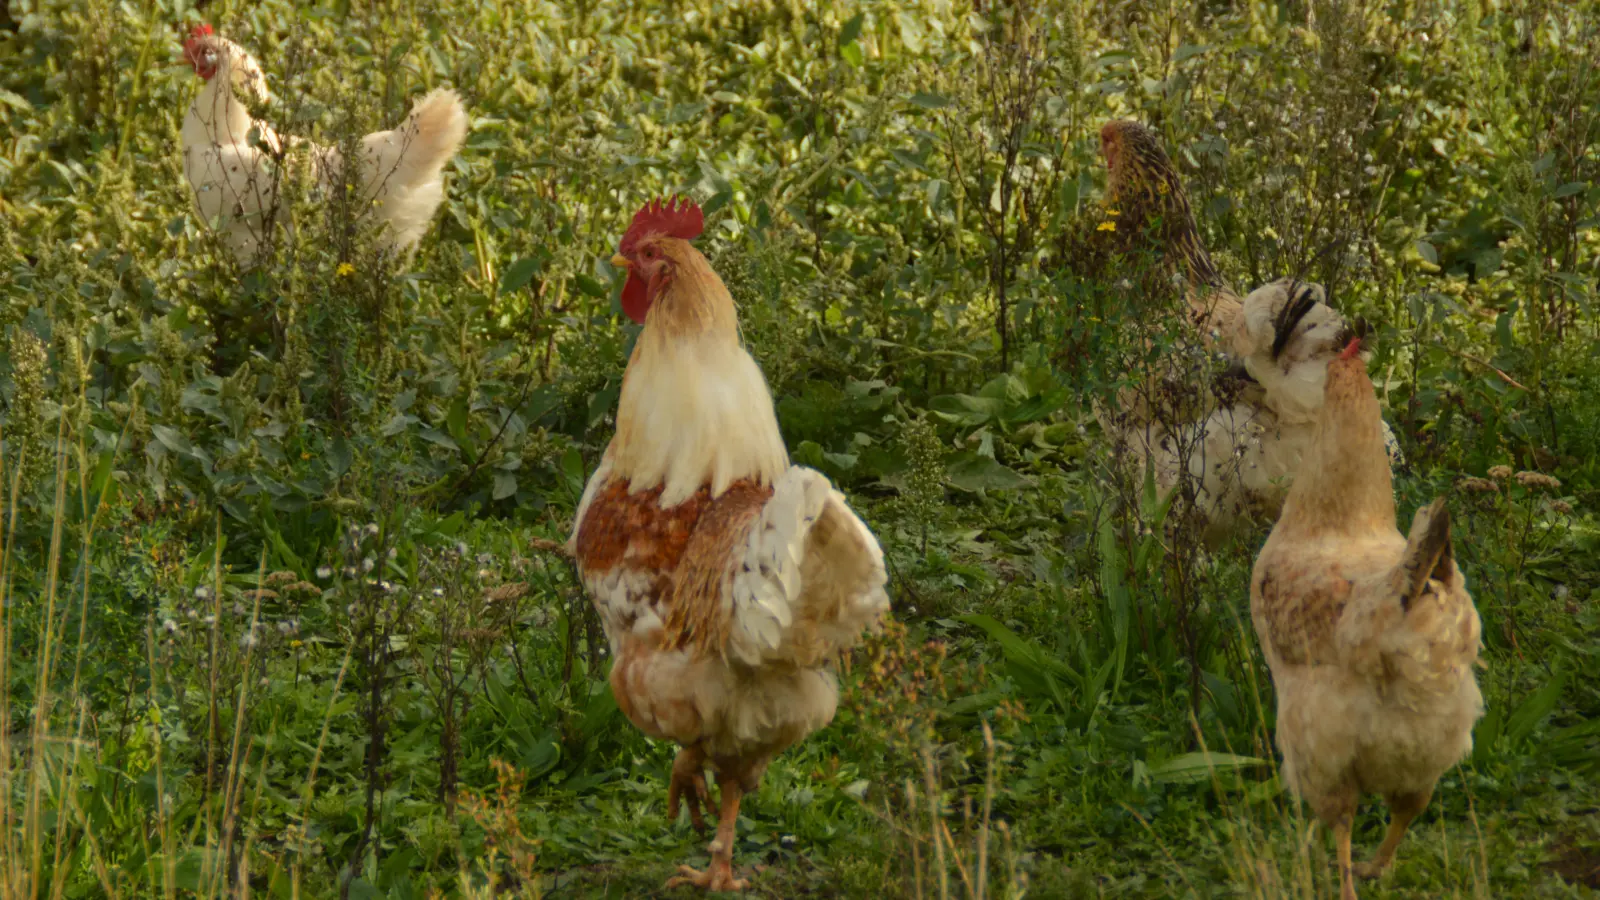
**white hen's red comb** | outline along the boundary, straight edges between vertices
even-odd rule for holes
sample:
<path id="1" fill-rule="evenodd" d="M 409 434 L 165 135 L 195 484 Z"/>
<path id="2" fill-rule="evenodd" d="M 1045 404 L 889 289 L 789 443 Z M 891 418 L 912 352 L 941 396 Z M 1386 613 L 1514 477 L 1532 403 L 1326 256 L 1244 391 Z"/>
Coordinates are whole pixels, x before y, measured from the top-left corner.
<path id="1" fill-rule="evenodd" d="M 1359 336 L 1352 339 L 1345 349 L 1341 353 L 1339 359 L 1347 360 L 1355 357 L 1362 350 L 1362 340 Z"/>
<path id="2" fill-rule="evenodd" d="M 685 196 L 653 199 L 638 211 L 619 245 L 619 252 L 625 256 L 630 254 L 638 241 L 651 234 L 662 234 L 684 240 L 693 240 L 703 232 L 704 218 L 702 211 L 693 200 Z"/>
<path id="3" fill-rule="evenodd" d="M 198 44 L 201 40 L 214 34 L 212 26 L 207 23 L 201 23 L 192 28 L 188 38 L 183 44 L 185 57 L 192 62 L 194 61 L 194 53 Z"/>

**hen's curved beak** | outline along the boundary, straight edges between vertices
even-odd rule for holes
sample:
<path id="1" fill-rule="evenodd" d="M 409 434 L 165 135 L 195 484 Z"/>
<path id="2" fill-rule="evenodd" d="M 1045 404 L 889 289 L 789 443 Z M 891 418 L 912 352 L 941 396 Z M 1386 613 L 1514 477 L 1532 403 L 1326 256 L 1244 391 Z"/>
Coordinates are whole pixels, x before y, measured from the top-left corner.
<path id="1" fill-rule="evenodd" d="M 609 262 L 614 266 L 624 269 L 631 269 L 631 262 L 619 253 L 614 255 Z"/>

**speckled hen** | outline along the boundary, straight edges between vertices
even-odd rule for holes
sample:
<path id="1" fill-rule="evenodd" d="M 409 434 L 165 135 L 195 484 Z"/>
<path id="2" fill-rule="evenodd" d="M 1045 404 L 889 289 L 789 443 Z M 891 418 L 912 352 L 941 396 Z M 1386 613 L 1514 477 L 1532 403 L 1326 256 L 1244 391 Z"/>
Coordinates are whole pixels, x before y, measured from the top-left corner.
<path id="1" fill-rule="evenodd" d="M 1249 518 L 1272 519 L 1280 509 L 1311 436 L 1322 401 L 1322 381 L 1327 365 L 1358 328 L 1328 303 L 1322 286 L 1288 278 L 1266 283 L 1241 299 L 1222 277 L 1202 242 L 1184 186 L 1157 133 L 1136 121 L 1120 120 L 1107 123 L 1100 132 L 1101 152 L 1108 168 L 1107 213 L 1112 223 L 1109 239 L 1125 257 L 1153 248 L 1160 266 L 1181 278 L 1189 321 L 1197 327 L 1202 345 L 1233 366 L 1215 386 L 1195 382 L 1193 363 L 1174 363 L 1141 387 L 1124 389 L 1115 408 L 1098 407 L 1096 412 L 1110 436 L 1138 467 L 1150 462 L 1160 490 L 1171 491 L 1186 472 L 1195 488 L 1195 505 L 1209 540 L 1218 542 Z M 1384 425 L 1392 462 L 1399 462 L 1399 447 Z"/>
<path id="2" fill-rule="evenodd" d="M 716 773 L 721 809 L 706 871 L 683 867 L 673 881 L 715 890 L 743 889 L 732 868 L 734 832 L 742 795 L 753 790 L 774 756 L 832 720 L 838 689 L 829 665 L 881 619 L 888 607 L 883 556 L 873 535 L 821 473 L 789 463 L 764 377 L 740 341 L 733 298 L 703 256 L 690 243 L 704 228 L 701 210 L 687 199 L 652 202 L 637 213 L 612 262 L 629 270 L 621 299 L 624 312 L 643 326 L 624 376 L 614 436 L 582 497 L 569 547 L 604 626 L 614 659 L 609 681 L 620 708 L 646 735 L 680 744 L 668 789 L 668 817 L 675 818 L 683 801 L 697 829 L 712 806 L 704 775 L 707 765 Z"/>

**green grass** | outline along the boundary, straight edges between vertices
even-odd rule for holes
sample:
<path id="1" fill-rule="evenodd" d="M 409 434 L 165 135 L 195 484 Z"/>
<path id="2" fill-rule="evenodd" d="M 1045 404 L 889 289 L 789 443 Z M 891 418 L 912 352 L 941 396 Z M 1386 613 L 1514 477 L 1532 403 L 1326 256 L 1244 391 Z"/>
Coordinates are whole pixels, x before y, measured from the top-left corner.
<path id="1" fill-rule="evenodd" d="M 1240 287 L 1294 272 L 1328 285 L 1340 309 L 1377 325 L 1372 373 L 1408 460 L 1395 482 L 1402 514 L 1448 494 L 1459 557 L 1484 620 L 1486 714 L 1472 757 L 1446 775 L 1388 875 L 1362 897 L 1588 897 L 1600 890 L 1600 642 L 1600 324 L 1594 287 L 1600 258 L 1600 15 L 1556 6 L 1086 3 L 990 4 L 856 0 L 824 10 L 791 2 L 212 3 L 11 2 L 0 38 L 0 825 L 0 897 L 689 897 L 660 887 L 679 863 L 704 864 L 706 842 L 663 812 L 673 748 L 646 741 L 615 709 L 597 622 L 560 554 L 576 500 L 606 441 L 634 326 L 621 316 L 610 256 L 632 212 L 651 195 L 683 190 L 708 211 L 704 248 L 738 300 L 744 335 L 769 378 L 793 458 L 835 478 L 880 537 L 890 560 L 896 625 L 850 659 L 836 723 L 779 758 L 742 811 L 735 862 L 767 897 L 1334 897 L 1331 845 L 1277 784 L 1270 681 L 1248 619 L 1248 575 L 1265 526 L 1205 549 L 1163 528 L 1159 504 L 1112 468 L 1090 405 L 1178 354 L 1184 336 L 1139 310 L 1141 260 L 1104 265 L 1082 239 L 1100 220 L 1099 125 L 1125 115 L 1156 124 L 1173 151 L 1220 269 Z M 435 226 L 406 271 L 392 271 L 315 196 L 289 190 L 295 228 L 261 269 L 240 272 L 193 212 L 182 178 L 177 126 L 198 85 L 176 37 L 204 18 L 258 54 L 279 102 L 261 113 L 287 131 L 330 141 L 393 124 L 426 88 L 457 87 L 474 119 Z M 1357 821 L 1358 853 L 1378 843 L 1384 818 L 1373 801 Z"/>

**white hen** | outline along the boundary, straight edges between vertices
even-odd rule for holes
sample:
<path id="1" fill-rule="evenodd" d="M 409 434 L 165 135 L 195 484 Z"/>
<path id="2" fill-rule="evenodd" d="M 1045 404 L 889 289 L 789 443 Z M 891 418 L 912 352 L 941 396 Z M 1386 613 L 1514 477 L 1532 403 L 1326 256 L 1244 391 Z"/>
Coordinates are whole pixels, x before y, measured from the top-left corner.
<path id="1" fill-rule="evenodd" d="M 239 45 L 214 33 L 209 25 L 199 25 L 184 45 L 184 56 L 206 85 L 187 110 L 182 130 L 185 175 L 193 191 L 197 212 L 209 223 L 217 223 L 234 257 L 246 265 L 254 261 L 279 217 L 278 194 L 285 143 L 270 124 L 252 117 L 240 94 L 261 105 L 273 100 L 258 62 Z M 455 92 L 439 88 L 422 97 L 401 127 L 364 136 L 356 207 L 370 209 L 370 216 L 382 230 L 378 236 L 380 247 L 403 256 L 410 253 L 424 234 L 443 197 L 442 169 L 463 144 L 469 121 Z M 327 190 L 342 183 L 342 151 L 293 137 L 286 142 L 292 153 L 304 152 L 311 161 L 318 185 Z"/>
<path id="2" fill-rule="evenodd" d="M 1297 469 L 1314 438 L 1315 426 L 1321 411 L 1328 365 L 1360 330 L 1327 304 L 1322 286 L 1282 278 L 1258 288 L 1242 300 L 1243 340 L 1239 341 L 1244 368 L 1258 386 L 1249 400 L 1217 409 L 1187 437 L 1195 445 L 1187 458 L 1187 469 L 1196 482 L 1199 506 L 1213 540 L 1229 532 L 1242 517 L 1275 518 L 1281 509 Z M 1380 422 L 1391 465 L 1399 461 L 1398 444 L 1387 423 Z M 1165 463 L 1174 473 L 1179 462 L 1171 453 Z"/>

